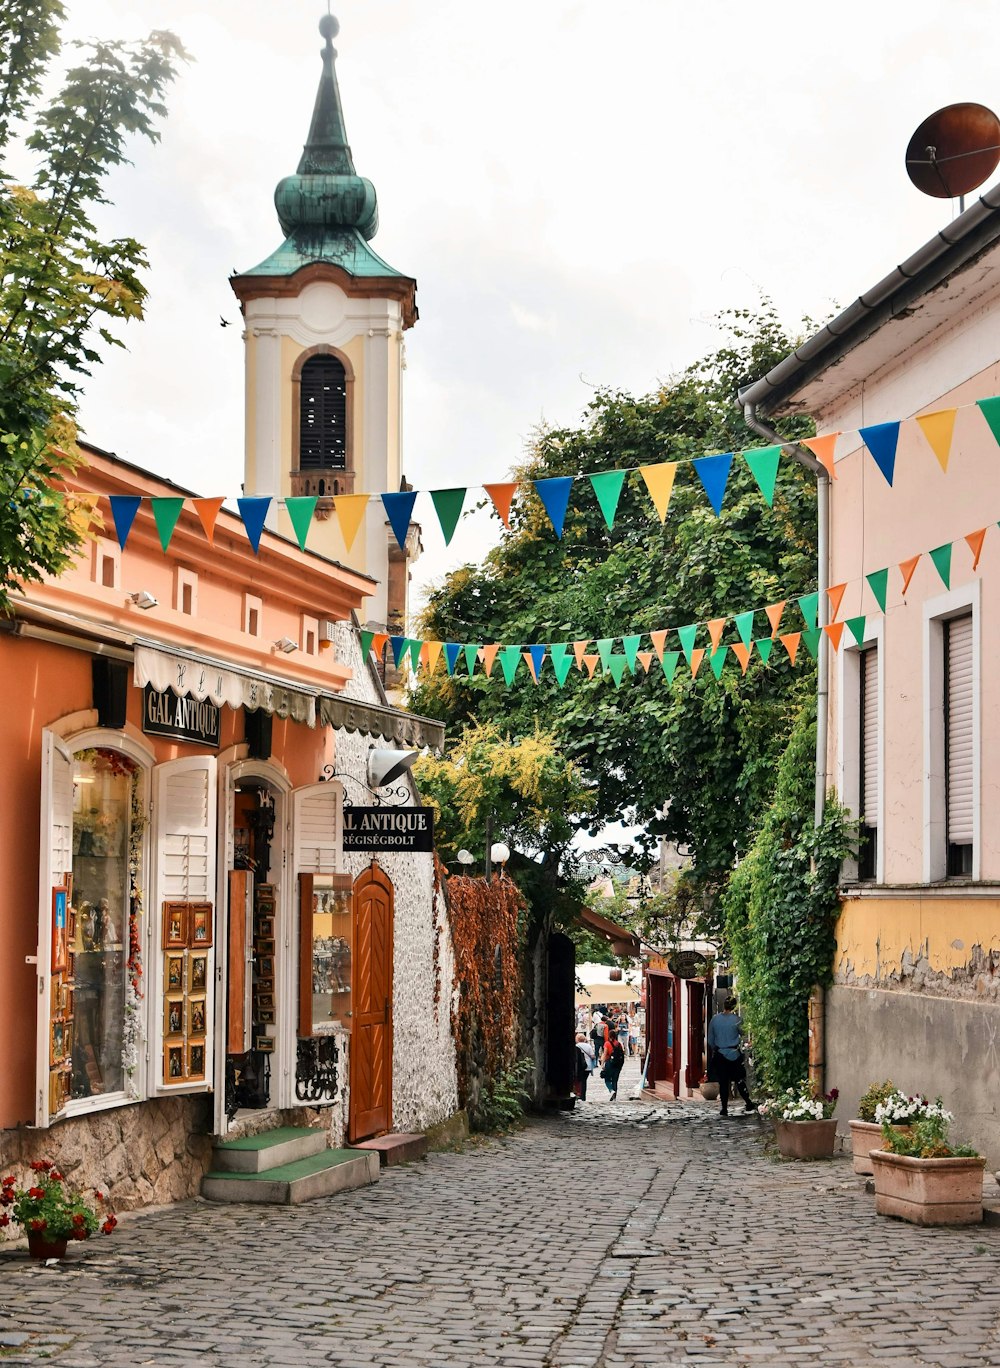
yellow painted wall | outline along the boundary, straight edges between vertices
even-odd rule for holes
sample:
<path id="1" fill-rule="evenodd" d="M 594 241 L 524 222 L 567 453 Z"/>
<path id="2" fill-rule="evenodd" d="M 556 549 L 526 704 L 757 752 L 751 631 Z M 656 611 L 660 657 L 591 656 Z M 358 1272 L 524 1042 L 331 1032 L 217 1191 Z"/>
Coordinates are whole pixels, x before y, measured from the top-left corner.
<path id="1" fill-rule="evenodd" d="M 857 897 L 842 900 L 836 938 L 835 970 L 838 978 L 864 978 L 887 983 L 900 974 L 901 963 L 925 960 L 930 973 L 951 976 L 956 969 L 966 971 L 976 946 L 985 954 L 993 951 L 1000 955 L 1000 897 L 965 897 L 915 894 L 897 897 Z"/>

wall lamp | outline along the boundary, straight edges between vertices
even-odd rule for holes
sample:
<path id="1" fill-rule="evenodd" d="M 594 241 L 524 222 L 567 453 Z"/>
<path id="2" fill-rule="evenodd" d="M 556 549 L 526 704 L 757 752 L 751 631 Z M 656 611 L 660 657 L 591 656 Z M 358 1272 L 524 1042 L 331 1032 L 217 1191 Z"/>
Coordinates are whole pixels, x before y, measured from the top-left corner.
<path id="1" fill-rule="evenodd" d="M 142 590 L 129 594 L 129 599 L 135 606 L 143 610 L 148 610 L 158 606 L 158 601 L 152 593 L 146 590 Z"/>
<path id="2" fill-rule="evenodd" d="M 289 654 L 299 649 L 298 643 L 289 637 L 283 636 L 274 642 L 274 648 L 282 653 Z"/>

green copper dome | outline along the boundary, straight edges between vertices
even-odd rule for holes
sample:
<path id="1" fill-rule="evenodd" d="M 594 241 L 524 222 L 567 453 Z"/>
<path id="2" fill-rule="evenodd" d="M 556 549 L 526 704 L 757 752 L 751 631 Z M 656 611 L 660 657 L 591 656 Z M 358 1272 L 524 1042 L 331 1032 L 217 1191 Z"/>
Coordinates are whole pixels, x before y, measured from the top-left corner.
<path id="1" fill-rule="evenodd" d="M 307 140 L 296 173 L 280 180 L 275 192 L 275 206 L 286 242 L 246 275 L 289 275 L 306 265 L 325 261 L 340 266 L 352 276 L 371 277 L 401 276 L 366 245 L 378 228 L 377 197 L 371 181 L 357 175 L 347 139 L 335 66 L 336 52 L 331 41 L 340 29 L 337 19 L 328 13 L 320 20 L 320 32 L 326 42 L 321 54 L 323 67 Z"/>

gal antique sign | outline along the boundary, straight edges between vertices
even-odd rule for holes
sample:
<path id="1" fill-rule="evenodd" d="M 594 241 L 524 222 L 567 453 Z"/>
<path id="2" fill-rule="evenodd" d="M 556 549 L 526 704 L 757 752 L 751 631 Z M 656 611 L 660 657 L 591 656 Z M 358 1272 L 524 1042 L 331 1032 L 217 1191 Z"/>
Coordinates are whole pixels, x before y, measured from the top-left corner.
<path id="1" fill-rule="evenodd" d="M 170 689 L 160 692 L 147 683 L 144 689 L 143 718 L 142 728 L 145 733 L 178 739 L 217 748 L 220 740 L 220 708 L 209 700 L 199 701 L 192 697 L 180 697 Z"/>
<path id="2" fill-rule="evenodd" d="M 407 808 L 401 807 L 357 807 L 345 806 L 343 810 L 343 847 L 345 851 L 396 851 L 410 853 L 424 853 L 433 851 L 433 809 L 425 806 Z"/>

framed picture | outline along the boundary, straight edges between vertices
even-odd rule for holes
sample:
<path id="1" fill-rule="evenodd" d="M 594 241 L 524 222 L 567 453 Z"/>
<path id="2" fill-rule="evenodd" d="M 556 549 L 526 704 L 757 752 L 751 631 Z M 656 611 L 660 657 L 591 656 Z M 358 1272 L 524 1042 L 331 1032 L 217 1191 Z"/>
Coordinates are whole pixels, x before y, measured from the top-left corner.
<path id="1" fill-rule="evenodd" d="M 49 1113 L 51 1117 L 60 1111 L 64 1105 L 63 1096 L 62 1074 L 57 1071 L 51 1071 L 49 1077 Z"/>
<path id="2" fill-rule="evenodd" d="M 185 947 L 187 943 L 188 919 L 188 905 L 184 903 L 176 903 L 164 902 L 163 907 L 162 945 L 164 949 Z"/>
<path id="3" fill-rule="evenodd" d="M 62 1000 L 62 1013 L 65 1019 L 72 1019 L 74 1014 L 74 986 L 63 981 L 61 998 Z"/>
<path id="4" fill-rule="evenodd" d="M 273 902 L 275 898 L 275 886 L 269 883 L 257 883 L 256 888 L 257 896 L 259 901 L 269 901 Z"/>
<path id="5" fill-rule="evenodd" d="M 257 927 L 256 934 L 258 938 L 273 938 L 275 934 L 275 927 L 273 915 L 259 917 L 257 921 Z"/>
<path id="6" fill-rule="evenodd" d="M 209 947 L 212 943 L 212 915 L 213 909 L 211 904 L 191 904 L 188 943 L 195 948 Z"/>
<path id="7" fill-rule="evenodd" d="M 274 1051 L 275 1041 L 273 1037 L 266 1035 L 257 1035 L 255 1038 L 254 1048 L 259 1052 L 270 1053 Z"/>
<path id="8" fill-rule="evenodd" d="M 67 969 L 69 949 L 68 930 L 68 890 L 63 884 L 52 888 L 52 959 L 51 966 L 52 972 L 63 972 Z"/>
<path id="9" fill-rule="evenodd" d="M 260 979 L 273 979 L 274 975 L 274 955 L 266 955 L 258 958 L 257 962 L 258 972 Z"/>
<path id="10" fill-rule="evenodd" d="M 165 1083 L 173 1083 L 181 1081 L 184 1076 L 184 1058 L 185 1048 L 183 1043 L 169 1043 L 164 1046 L 163 1078 Z"/>
<path id="11" fill-rule="evenodd" d="M 203 995 L 189 998 L 187 1004 L 187 1018 L 186 1031 L 189 1036 L 203 1036 L 206 1031 L 206 1000 Z"/>
<path id="12" fill-rule="evenodd" d="M 183 1034 L 184 1024 L 184 998 L 180 995 L 165 997 L 164 1008 L 164 1036 L 171 1036 Z"/>
<path id="13" fill-rule="evenodd" d="M 67 977 L 69 981 L 73 981 L 75 977 L 75 972 L 76 956 L 72 949 L 67 956 Z"/>
<path id="14" fill-rule="evenodd" d="M 53 974 L 50 981 L 50 1016 L 55 1017 L 63 1014 L 63 1002 L 64 984 L 61 974 Z"/>
<path id="15" fill-rule="evenodd" d="M 72 1020 L 63 1020 L 63 1050 L 65 1059 L 71 1059 L 73 1051 L 73 1038 L 74 1030 Z"/>
<path id="16" fill-rule="evenodd" d="M 205 1066 L 206 1048 L 204 1039 L 188 1041 L 186 1048 L 186 1065 L 185 1072 L 187 1077 L 191 1079 L 205 1078 Z"/>
<path id="17" fill-rule="evenodd" d="M 207 954 L 194 953 L 188 956 L 188 978 L 187 987 L 189 992 L 205 990 L 207 983 Z"/>
<path id="18" fill-rule="evenodd" d="M 258 958 L 273 956 L 275 952 L 275 942 L 273 938 L 258 938 L 255 945 L 255 952 Z"/>
<path id="19" fill-rule="evenodd" d="M 68 871 L 62 874 L 62 884 L 66 887 L 68 900 L 71 907 L 73 903 L 73 875 L 72 871 Z"/>
<path id="20" fill-rule="evenodd" d="M 64 1022 L 59 1019 L 50 1022 L 50 1065 L 55 1066 L 61 1063 L 65 1055 L 64 1040 Z"/>
<path id="21" fill-rule="evenodd" d="M 273 992 L 263 993 L 258 992 L 256 999 L 256 1004 L 258 1009 L 274 1011 L 275 1007 L 275 1000 Z"/>
<path id="22" fill-rule="evenodd" d="M 180 955 L 167 955 L 165 963 L 165 988 L 170 992 L 182 991 L 184 987 L 184 957 Z"/>
<path id="23" fill-rule="evenodd" d="M 272 1006 L 271 1008 L 258 1008 L 257 1015 L 257 1019 L 260 1024 L 275 1024 L 275 1011 Z"/>

